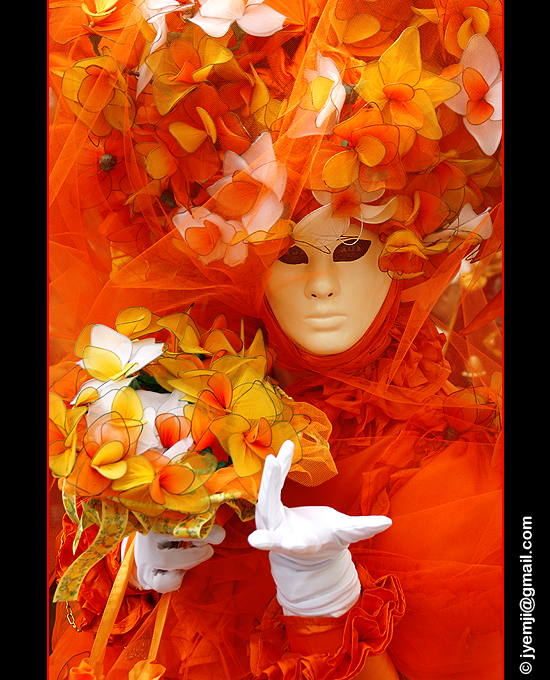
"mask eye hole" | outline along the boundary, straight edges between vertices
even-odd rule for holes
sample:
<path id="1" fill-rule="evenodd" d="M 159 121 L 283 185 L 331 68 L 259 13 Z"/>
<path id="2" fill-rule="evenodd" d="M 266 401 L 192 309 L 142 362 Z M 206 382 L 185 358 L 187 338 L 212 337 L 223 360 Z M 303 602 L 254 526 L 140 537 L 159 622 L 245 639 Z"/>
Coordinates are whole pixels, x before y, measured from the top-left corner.
<path id="1" fill-rule="evenodd" d="M 368 251 L 371 245 L 371 240 L 359 239 L 361 240 L 353 241 L 343 242 L 338 245 L 333 252 L 333 262 L 348 262 L 357 260 L 364 256 Z"/>
<path id="2" fill-rule="evenodd" d="M 302 248 L 296 245 L 294 245 L 289 248 L 289 250 L 280 257 L 279 261 L 284 263 L 293 265 L 298 264 L 306 264 L 309 262 L 307 254 Z"/>

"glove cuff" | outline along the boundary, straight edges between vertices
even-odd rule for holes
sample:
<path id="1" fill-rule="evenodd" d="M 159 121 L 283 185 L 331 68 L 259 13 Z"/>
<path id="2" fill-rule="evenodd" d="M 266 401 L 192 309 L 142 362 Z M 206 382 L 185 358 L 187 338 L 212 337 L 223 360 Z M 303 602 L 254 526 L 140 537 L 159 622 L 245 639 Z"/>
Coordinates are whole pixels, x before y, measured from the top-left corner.
<path id="1" fill-rule="evenodd" d="M 286 616 L 311 617 L 340 617 L 354 605 L 361 593 L 361 584 L 349 550 L 345 549 L 329 559 L 313 564 L 299 564 L 277 553 L 270 552 L 272 571 L 277 587 L 277 598 Z"/>

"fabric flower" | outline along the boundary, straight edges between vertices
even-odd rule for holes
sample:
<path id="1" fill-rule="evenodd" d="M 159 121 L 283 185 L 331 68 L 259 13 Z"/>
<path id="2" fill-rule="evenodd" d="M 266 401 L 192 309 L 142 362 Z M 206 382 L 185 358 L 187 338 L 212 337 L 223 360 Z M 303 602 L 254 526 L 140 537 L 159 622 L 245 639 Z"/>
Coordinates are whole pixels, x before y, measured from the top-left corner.
<path id="1" fill-rule="evenodd" d="M 430 256 L 452 251 L 465 243 L 469 242 L 478 244 L 492 235 L 492 222 L 487 210 L 479 215 L 474 212 L 471 205 L 466 204 L 456 220 L 446 228 L 430 233 L 422 239 L 418 234 L 409 229 L 401 229 L 390 234 L 386 240 L 379 261 L 381 271 L 388 271 L 392 278 L 410 279 L 422 275 L 433 267 L 429 262 Z M 478 248 L 467 256 L 474 257 Z"/>
<path id="2" fill-rule="evenodd" d="M 81 148 L 76 162 L 77 174 L 71 187 L 71 200 L 74 205 L 80 204 L 85 208 L 103 206 L 108 202 L 112 209 L 116 204 L 123 205 L 132 187 L 144 186 L 148 179 L 136 163 L 132 162 L 127 156 L 125 139 L 118 131 L 113 130 L 110 134 L 94 143 L 90 140 Z M 60 137 L 60 145 L 63 141 L 64 133 L 68 133 L 68 127 L 61 132 L 59 125 L 55 131 Z"/>
<path id="3" fill-rule="evenodd" d="M 61 91 L 64 97 L 75 114 L 98 138 L 108 135 L 112 129 L 123 131 L 128 120 L 133 121 L 135 114 L 135 103 L 128 93 L 126 80 L 119 68 L 117 61 L 107 48 L 103 48 L 102 55 L 97 57 L 82 59 L 62 73 Z"/>
<path id="4" fill-rule="evenodd" d="M 432 245 L 447 243 L 451 249 L 453 244 L 458 245 L 465 239 L 473 239 L 477 241 L 481 241 L 490 238 L 492 231 L 492 221 L 489 214 L 490 208 L 479 214 L 475 213 L 471 204 L 465 204 L 456 220 L 446 228 L 442 230 L 434 232 L 424 238 L 424 243 Z"/>
<path id="5" fill-rule="evenodd" d="M 167 42 L 168 30 L 166 22 L 166 14 L 177 10 L 181 10 L 182 7 L 178 0 L 146 0 L 139 7 L 147 23 L 152 26 L 156 33 L 156 35 L 149 49 L 150 54 L 161 47 Z M 136 99 L 146 86 L 152 77 L 153 73 L 148 65 L 145 62 L 140 68 L 136 91 Z"/>
<path id="6" fill-rule="evenodd" d="M 87 415 L 87 429 L 83 437 L 83 445 L 71 474 L 67 478 L 67 484 L 80 494 L 95 496 L 101 495 L 108 487 L 111 481 L 122 477 L 127 471 L 127 457 L 134 455 L 143 424 L 143 408 L 138 395 L 131 387 L 127 386 L 115 391 L 112 397 L 110 411 L 97 416 L 98 410 L 90 410 Z"/>
<path id="7" fill-rule="evenodd" d="M 240 136 L 232 133 L 227 127 L 226 122 L 231 125 L 227 104 L 223 102 L 215 88 L 203 82 L 197 89 L 187 95 L 182 103 L 171 110 L 157 125 L 156 133 L 165 144 L 183 172 L 190 182 L 204 183 L 219 172 L 221 163 L 218 148 L 245 151 L 250 145 L 250 140 L 246 135 Z"/>
<path id="8" fill-rule="evenodd" d="M 498 54 L 488 39 L 482 35 L 474 35 L 469 42 L 461 57 L 462 72 L 453 80 L 463 88 L 457 95 L 446 101 L 446 105 L 452 110 L 463 116 L 463 121 L 466 128 L 476 140 L 485 154 L 490 155 L 494 154 L 498 147 L 502 134 L 502 74 Z"/>
<path id="9" fill-rule="evenodd" d="M 129 376 L 160 356 L 164 350 L 163 343 L 155 343 L 154 338 L 147 338 L 132 341 L 127 337 L 101 324 L 90 324 L 82 332 L 76 344 L 75 354 L 81 358 L 78 365 L 85 369 L 92 377 L 102 382 L 115 381 Z"/>
<path id="10" fill-rule="evenodd" d="M 54 477 L 66 477 L 73 469 L 76 459 L 76 452 L 78 437 L 78 428 L 87 410 L 85 406 L 67 410 L 62 398 L 54 393 L 50 393 L 48 414 L 49 418 L 49 467 Z"/>
<path id="11" fill-rule="evenodd" d="M 152 85 L 152 92 L 158 112 L 162 115 L 166 115 L 176 104 L 193 91 L 202 83 L 208 79 L 214 69 L 234 61 L 233 52 L 207 35 L 197 36 L 189 35 L 191 29 L 187 28 L 187 32 L 183 32 L 180 37 L 173 40 L 168 46 L 158 49 L 147 57 L 146 64 L 154 74 Z"/>
<path id="12" fill-rule="evenodd" d="M 166 509 L 185 514 L 199 514 L 208 510 L 210 506 L 210 498 L 203 484 L 212 475 L 216 466 L 216 459 L 210 454 L 202 454 L 185 454 L 175 462 L 173 461 L 166 465 L 155 466 L 154 460 L 145 455 L 131 457 L 127 459 L 127 472 L 112 483 L 112 490 L 118 493 L 118 500 L 129 509 L 153 517 L 160 515 Z"/>
<path id="13" fill-rule="evenodd" d="M 473 35 L 477 34 L 491 37 L 492 43 L 500 48 L 502 28 L 502 0 L 434 0 L 434 7 L 425 9 L 412 7 L 412 11 L 427 20 L 437 25 L 441 42 L 447 52 L 459 59 Z"/>
<path id="14" fill-rule="evenodd" d="M 313 172 L 322 171 L 322 179 L 326 187 L 333 190 L 343 189 L 357 182 L 364 191 L 371 192 L 381 189 L 401 189 L 406 183 L 406 174 L 400 160 L 412 147 L 416 134 L 413 127 L 389 124 L 385 122 L 381 113 L 376 107 L 364 107 L 351 117 L 335 126 L 333 134 L 343 140 L 340 148 L 335 145 L 319 152 L 317 167 Z"/>
<path id="15" fill-rule="evenodd" d="M 241 223 L 234 220 L 226 220 L 202 206 L 190 211 L 180 209 L 173 217 L 172 220 L 188 246 L 204 264 L 219 260 L 223 260 L 228 266 L 234 266 L 245 261 L 248 250 L 247 244 L 243 240 L 232 245 L 232 240 L 237 233 L 243 230 Z"/>
<path id="16" fill-rule="evenodd" d="M 52 38 L 64 44 L 83 36 L 105 36 L 112 40 L 130 26 L 137 27 L 141 20 L 141 15 L 135 6 L 134 0 L 88 0 L 84 3 L 80 0 L 53 0 L 49 5 L 50 12 L 48 25 Z"/>
<path id="17" fill-rule="evenodd" d="M 297 460 L 301 455 L 301 447 L 296 428 L 303 426 L 302 420 L 294 417 L 294 412 L 286 406 L 271 384 L 254 367 L 265 369 L 264 362 L 248 361 L 245 356 L 237 365 L 232 357 L 224 356 L 211 363 L 210 371 L 204 371 L 202 385 L 188 379 L 185 374 L 170 383 L 184 392 L 191 403 L 184 407 L 184 413 L 191 425 L 191 433 L 198 449 L 211 447 L 220 460 L 227 460 L 229 456 L 237 476 L 245 478 L 261 473 L 265 457 L 270 454 L 275 455 L 286 438 L 295 442 Z"/>
<path id="18" fill-rule="evenodd" d="M 384 53 L 377 62 L 370 63 L 365 66 L 361 79 L 355 89 L 366 102 L 378 106 L 387 122 L 397 125 L 412 127 L 419 135 L 432 139 L 439 139 L 442 135 L 435 108 L 440 104 L 458 93 L 458 84 L 423 69 L 419 30 L 413 26 L 404 30 L 396 41 Z"/>
<path id="19" fill-rule="evenodd" d="M 424 273 L 424 267 L 428 259 L 428 250 L 419 237 L 413 231 L 406 229 L 402 229 L 391 234 L 386 241 L 378 262 L 381 271 L 387 271 L 392 278 L 405 279 L 416 278 Z"/>
<path id="20" fill-rule="evenodd" d="M 270 133 L 264 132 L 258 136 L 249 149 L 239 156 L 229 151 L 225 154 L 223 168 L 224 177 L 208 188 L 208 193 L 214 197 L 221 212 L 227 217 L 238 217 L 249 235 L 259 230 L 265 232 L 277 222 L 283 211 L 282 197 L 286 188 L 287 174 L 285 166 L 276 158 Z"/>
<path id="21" fill-rule="evenodd" d="M 306 215 L 293 229 L 293 238 L 297 241 L 321 244 L 326 240 L 326 228 L 321 230 L 322 238 L 315 232 L 315 225 L 319 223 L 325 224 L 330 221 L 333 226 L 333 233 L 328 237 L 331 242 L 343 236 L 349 229 L 351 217 L 365 224 L 379 224 L 390 219 L 396 210 L 398 201 L 396 197 L 392 197 L 385 203 L 378 205 L 369 205 L 368 202 L 380 198 L 384 192 L 383 190 L 371 193 L 365 192 L 359 187 L 352 185 L 343 191 L 327 192 L 314 191 L 313 195 L 322 206 Z"/>
<path id="22" fill-rule="evenodd" d="M 291 138 L 295 138 L 322 133 L 330 134 L 338 120 L 346 98 L 346 90 L 336 64 L 331 58 L 323 56 L 319 53 L 317 57 L 316 70 L 304 69 L 304 76 L 308 84 L 306 92 L 300 102 L 297 114 L 287 133 Z"/>
<path id="23" fill-rule="evenodd" d="M 286 186 L 287 174 L 286 167 L 275 158 L 271 135 L 267 132 L 261 134 L 241 156 L 228 150 L 224 157 L 223 171 L 224 177 L 208 187 L 207 191 L 214 199 L 214 212 L 202 206 L 192 211 L 179 210 L 173 220 L 188 246 L 205 264 L 221 259 L 231 267 L 242 263 L 246 260 L 248 244 L 286 236 L 290 226 L 280 219 L 284 208 L 282 199 Z"/>
<path id="24" fill-rule="evenodd" d="M 183 409 L 186 403 L 184 399 L 185 395 L 177 390 L 167 394 L 142 390 L 138 392 L 143 408 L 143 429 L 136 448 L 136 456 L 148 450 L 155 451 L 170 459 L 189 450 L 192 446 L 193 442 L 190 436 L 188 423 L 183 418 Z"/>
<path id="25" fill-rule="evenodd" d="M 234 21 L 244 32 L 254 36 L 265 37 L 272 35 L 283 27 L 288 21 L 285 16 L 270 7 L 263 4 L 263 0 L 207 0 L 200 7 L 198 13 L 189 20 L 198 25 L 209 35 L 215 38 L 219 38 L 225 35 Z"/>

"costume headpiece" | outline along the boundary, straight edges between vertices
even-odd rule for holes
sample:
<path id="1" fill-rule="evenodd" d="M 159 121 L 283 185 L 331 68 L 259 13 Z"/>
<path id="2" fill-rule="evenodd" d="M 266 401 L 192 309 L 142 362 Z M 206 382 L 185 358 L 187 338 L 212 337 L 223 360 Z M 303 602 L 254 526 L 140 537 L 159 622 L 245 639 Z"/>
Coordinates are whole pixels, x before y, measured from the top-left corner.
<path id="1" fill-rule="evenodd" d="M 200 3 L 174 0 L 115 0 L 85 4 L 51 2 L 51 84 L 58 114 L 52 132 L 52 200 L 65 189 L 76 209 L 88 211 L 87 237 L 98 231 L 110 244 L 110 277 L 116 274 L 171 231 L 170 241 L 190 258 L 224 271 L 238 285 L 245 263 L 257 272 L 256 257 L 269 264 L 295 237 L 307 238 L 307 216 L 315 210 L 334 223 L 337 236 L 352 219 L 379 233 L 386 244 L 379 265 L 394 277 L 412 280 L 432 273 L 444 255 L 466 242 L 479 260 L 499 248 L 501 101 L 501 2 L 478 2 L 473 9 L 460 2 L 392 0 L 325 0 L 291 3 L 280 0 L 206 0 Z M 146 259 L 141 258 L 132 271 L 142 278 Z M 156 276 L 148 269 L 148 286 Z"/>

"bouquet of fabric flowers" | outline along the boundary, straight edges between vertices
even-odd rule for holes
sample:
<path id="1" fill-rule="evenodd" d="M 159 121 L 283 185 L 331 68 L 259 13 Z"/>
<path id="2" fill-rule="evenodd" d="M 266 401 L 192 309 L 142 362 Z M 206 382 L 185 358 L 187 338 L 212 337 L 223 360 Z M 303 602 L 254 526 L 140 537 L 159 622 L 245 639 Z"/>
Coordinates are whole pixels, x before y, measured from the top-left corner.
<path id="1" fill-rule="evenodd" d="M 277 453 L 285 439 L 295 442 L 295 463 L 302 459 L 302 436 L 311 419 L 297 412 L 294 403 L 267 377 L 273 357 L 265 345 L 260 330 L 247 348 L 244 339 L 226 328 L 226 318 L 220 315 L 208 332 L 202 334 L 188 311 L 160 318 L 144 308 L 130 308 L 119 313 L 114 330 L 103 325 L 87 325 L 74 348 L 80 360 L 50 393 L 50 470 L 59 480 L 65 508 L 81 532 L 93 522 L 101 528 L 93 544 L 77 559 L 60 584 L 57 595 L 74 593 L 88 569 L 122 538 L 135 531 L 166 533 L 182 538 L 203 538 L 212 526 L 217 509 L 224 503 L 230 504 L 243 520 L 253 518 L 265 457 Z"/>

